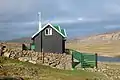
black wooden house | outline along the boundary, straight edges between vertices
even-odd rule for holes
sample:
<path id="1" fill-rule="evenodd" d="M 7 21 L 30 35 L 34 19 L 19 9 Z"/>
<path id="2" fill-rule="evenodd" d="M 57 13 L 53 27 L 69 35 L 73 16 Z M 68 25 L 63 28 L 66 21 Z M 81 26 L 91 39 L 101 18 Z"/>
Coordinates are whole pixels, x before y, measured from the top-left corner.
<path id="1" fill-rule="evenodd" d="M 39 31 L 35 33 L 32 37 L 32 46 L 34 46 L 34 50 L 37 52 L 53 53 L 64 53 L 65 51 L 65 43 L 67 36 L 65 29 L 61 29 L 59 25 L 53 25 L 49 23 L 44 26 L 39 30 L 37 30 Z"/>

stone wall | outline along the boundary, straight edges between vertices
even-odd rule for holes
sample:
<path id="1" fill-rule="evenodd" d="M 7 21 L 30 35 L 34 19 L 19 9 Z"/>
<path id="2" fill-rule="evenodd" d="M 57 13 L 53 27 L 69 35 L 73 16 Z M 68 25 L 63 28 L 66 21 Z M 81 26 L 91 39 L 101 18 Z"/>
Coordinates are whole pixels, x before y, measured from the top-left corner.
<path id="1" fill-rule="evenodd" d="M 18 60 L 26 62 L 26 61 L 34 64 L 38 64 L 47 65 L 54 68 L 63 69 L 68 70 L 72 69 L 72 65 L 71 62 L 72 64 L 71 55 L 61 54 L 49 53 L 45 53 L 35 52 L 30 50 L 26 51 L 16 48 L 12 49 L 8 48 L 4 48 L 4 50 L 2 52 L 2 56 L 8 57 L 14 59 L 18 59 Z"/>

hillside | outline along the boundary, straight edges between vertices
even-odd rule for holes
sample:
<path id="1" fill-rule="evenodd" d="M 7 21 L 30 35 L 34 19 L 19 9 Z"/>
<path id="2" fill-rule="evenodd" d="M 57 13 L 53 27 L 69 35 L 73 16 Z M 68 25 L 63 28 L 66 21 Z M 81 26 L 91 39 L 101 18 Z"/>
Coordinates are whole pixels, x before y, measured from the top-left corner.
<path id="1" fill-rule="evenodd" d="M 72 70 L 74 71 L 68 70 L 63 70 L 55 69 L 45 66 L 36 64 L 36 65 L 26 62 L 21 62 L 17 60 L 7 58 L 3 57 L 0 57 L 0 77 L 8 76 L 11 77 L 9 76 L 14 77 L 21 77 L 25 79 L 23 80 L 97 80 L 94 78 L 98 78 L 96 79 L 99 80 L 99 78 L 101 79 L 102 77 L 102 80 L 106 80 L 104 75 L 101 74 L 96 72 L 95 74 L 95 72 L 91 72 L 80 70 L 76 71 L 78 70 Z M 10 79 L 4 79 L 7 80 L 12 80 Z"/>
<path id="2" fill-rule="evenodd" d="M 120 44 L 120 31 L 116 31 L 118 32 L 113 32 L 101 34 L 93 36 L 87 37 L 83 39 L 78 39 L 70 41 L 72 42 L 67 43 L 66 47 L 71 49 L 75 49 L 81 51 L 81 52 L 92 53 L 98 53 L 98 55 L 107 56 L 117 57 L 120 56 L 120 48 L 119 50 Z"/>
<path id="3" fill-rule="evenodd" d="M 91 36 L 90 36 L 86 38 L 82 39 L 82 41 L 93 41 L 91 40 L 96 41 L 103 41 L 116 40 L 120 40 L 120 31 L 116 31 L 114 32 L 109 32 L 102 34 Z"/>
<path id="4" fill-rule="evenodd" d="M 14 39 L 6 41 L 6 42 L 10 42 L 19 43 L 31 43 L 31 38 L 29 37 L 23 37 L 25 38 Z"/>

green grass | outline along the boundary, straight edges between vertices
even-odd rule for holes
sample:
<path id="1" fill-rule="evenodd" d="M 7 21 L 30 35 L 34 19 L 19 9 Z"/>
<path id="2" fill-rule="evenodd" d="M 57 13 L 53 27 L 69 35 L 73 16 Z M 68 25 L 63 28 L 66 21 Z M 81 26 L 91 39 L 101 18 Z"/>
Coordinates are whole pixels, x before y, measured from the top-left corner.
<path id="1" fill-rule="evenodd" d="M 72 70 L 66 70 L 54 69 L 47 66 L 39 65 L 32 64 L 27 62 L 21 62 L 17 60 L 11 59 L 4 57 L 0 57 L 0 76 L 13 76 L 22 77 L 26 80 L 94 80 L 93 78 L 97 77 L 98 78 L 103 78 L 103 75 L 99 73 L 96 72 L 96 73 L 84 71 L 82 70 L 76 70 L 70 71 Z"/>

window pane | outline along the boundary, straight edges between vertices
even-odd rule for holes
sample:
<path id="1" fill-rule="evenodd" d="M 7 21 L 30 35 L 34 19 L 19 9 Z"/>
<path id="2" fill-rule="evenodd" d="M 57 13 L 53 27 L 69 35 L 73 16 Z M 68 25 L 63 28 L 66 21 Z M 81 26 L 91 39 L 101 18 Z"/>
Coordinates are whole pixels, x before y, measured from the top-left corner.
<path id="1" fill-rule="evenodd" d="M 52 30 L 53 29 L 49 28 L 49 34 L 52 35 Z"/>
<path id="2" fill-rule="evenodd" d="M 48 29 L 46 29 L 46 34 L 48 34 Z"/>

